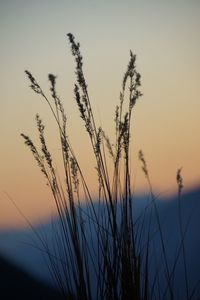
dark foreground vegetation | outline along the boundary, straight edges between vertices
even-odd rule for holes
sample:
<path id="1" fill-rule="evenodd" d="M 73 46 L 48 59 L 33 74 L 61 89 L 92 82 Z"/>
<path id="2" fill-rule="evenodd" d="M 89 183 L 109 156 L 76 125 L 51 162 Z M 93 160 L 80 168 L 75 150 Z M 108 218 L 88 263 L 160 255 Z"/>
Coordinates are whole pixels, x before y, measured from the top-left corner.
<path id="1" fill-rule="evenodd" d="M 0 299 L 5 300 L 9 299 L 9 300 L 13 299 L 28 300 L 28 299 L 33 300 L 39 299 L 54 300 L 58 299 L 59 300 L 63 299 L 58 291 L 42 283 L 34 278 L 30 275 L 23 271 L 15 265 L 10 263 L 6 258 L 0 257 Z"/>
<path id="2" fill-rule="evenodd" d="M 63 161 L 64 179 L 63 185 L 54 165 L 54 161 L 47 144 L 43 122 L 39 115 L 36 116 L 36 122 L 39 135 L 39 147 L 34 143 L 28 135 L 22 133 L 25 143 L 31 151 L 52 192 L 59 216 L 59 226 L 54 227 L 54 251 L 50 250 L 47 241 L 39 236 L 41 243 L 47 254 L 52 273 L 63 295 L 82 300 L 91 299 L 125 299 L 197 299 L 198 283 L 191 286 L 188 276 L 187 256 L 186 252 L 185 237 L 188 227 L 188 223 L 183 222 L 182 207 L 181 201 L 183 184 L 180 168 L 177 172 L 178 224 L 180 238 L 175 251 L 173 255 L 168 253 L 168 244 L 162 224 L 156 196 L 153 191 L 146 162 L 142 151 L 139 151 L 139 159 L 149 186 L 149 195 L 143 211 L 138 215 L 134 212 L 134 189 L 132 177 L 133 170 L 130 164 L 131 122 L 136 103 L 142 95 L 140 88 L 140 75 L 136 69 L 136 56 L 130 51 L 130 59 L 122 81 L 122 85 L 118 103 L 113 117 L 114 121 L 115 134 L 114 138 L 110 139 L 103 128 L 98 126 L 94 116 L 85 77 L 83 71 L 83 60 L 79 45 L 72 34 L 68 34 L 72 54 L 75 59 L 77 80 L 74 86 L 74 94 L 78 109 L 90 141 L 96 163 L 97 181 L 97 201 L 92 197 L 82 169 L 79 164 L 77 155 L 70 142 L 67 132 L 67 119 L 63 105 L 56 91 L 56 76 L 49 74 L 51 99 L 48 98 L 32 74 L 28 70 L 26 73 L 31 83 L 31 88 L 45 100 L 54 117 L 60 139 L 61 155 Z M 177 290 L 176 270 L 182 264 L 183 286 L 181 291 Z M 82 206 L 80 196 L 83 192 L 86 203 L 85 207 Z M 108 160 L 111 160 L 113 166 L 108 168 Z"/>

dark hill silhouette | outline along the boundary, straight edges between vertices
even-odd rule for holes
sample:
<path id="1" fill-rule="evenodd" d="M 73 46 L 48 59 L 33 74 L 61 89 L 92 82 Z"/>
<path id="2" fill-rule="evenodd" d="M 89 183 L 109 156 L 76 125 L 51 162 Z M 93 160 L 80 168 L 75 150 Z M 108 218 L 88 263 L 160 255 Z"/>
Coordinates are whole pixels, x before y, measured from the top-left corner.
<path id="1" fill-rule="evenodd" d="M 0 299 L 4 300 L 11 299 L 18 299 L 23 300 L 27 299 L 32 300 L 39 299 L 54 300 L 59 300 L 63 299 L 58 291 L 44 284 L 34 278 L 29 274 L 28 274 L 15 265 L 10 263 L 6 258 L 0 257 Z"/>
<path id="2" fill-rule="evenodd" d="M 6 254 L 8 258 L 13 260 L 31 273 L 45 281 L 52 283 L 49 271 L 47 267 L 47 256 L 44 251 L 41 251 L 42 245 L 31 229 L 0 232 L 0 252 Z M 194 299 L 199 299 L 200 291 L 199 285 L 200 275 L 200 191 L 200 187 L 182 194 L 181 199 L 181 206 L 183 221 L 184 239 L 189 286 L 191 293 L 196 286 Z M 178 215 L 178 200 L 176 196 L 169 199 L 156 200 L 156 204 L 158 211 L 161 224 L 168 261 L 172 269 L 181 242 L 180 229 Z M 185 285 L 183 267 L 183 262 L 181 254 L 177 262 L 176 272 L 174 278 L 174 283 L 177 287 L 177 292 L 180 298 Z M 55 219 L 41 225 L 36 226 L 36 231 L 44 238 L 49 241 L 50 249 L 52 249 L 52 240 L 53 232 L 52 221 L 55 225 L 58 221 Z M 159 253 L 161 247 L 160 238 L 153 233 L 157 227 L 155 214 L 153 214 L 151 225 L 152 243 L 151 253 L 153 258 L 156 250 Z M 134 198 L 134 213 L 136 218 L 142 214 L 149 200 L 147 196 L 145 197 L 138 197 Z M 147 209 L 145 220 L 147 226 L 149 218 L 149 213 Z M 154 260 L 152 258 L 152 273 L 155 268 Z M 96 209 L 102 209 L 96 205 Z M 85 208 L 83 204 L 82 208 Z"/>

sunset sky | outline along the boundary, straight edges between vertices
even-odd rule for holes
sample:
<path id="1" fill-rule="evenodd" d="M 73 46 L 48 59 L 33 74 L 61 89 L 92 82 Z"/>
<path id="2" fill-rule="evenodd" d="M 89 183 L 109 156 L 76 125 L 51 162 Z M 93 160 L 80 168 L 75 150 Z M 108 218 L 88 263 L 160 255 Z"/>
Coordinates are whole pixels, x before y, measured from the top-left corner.
<path id="1" fill-rule="evenodd" d="M 132 145 L 132 167 L 134 184 L 138 193 L 147 187 L 137 157 L 138 150 L 142 149 L 146 158 L 154 190 L 166 198 L 176 190 L 176 170 L 181 166 L 186 190 L 200 184 L 200 56 L 200 1 L 196 0 L 151 0 L 95 0 L 39 0 L 0 0 L 0 43 L 1 47 L 0 64 L 0 146 L 0 228 L 27 225 L 5 193 L 9 194 L 27 218 L 32 222 L 39 222 L 55 214 L 55 209 L 51 194 L 41 173 L 20 136 L 21 132 L 27 133 L 37 141 L 35 125 L 35 116 L 38 111 L 46 126 L 50 148 L 59 165 L 60 146 L 56 142 L 56 132 L 53 119 L 44 101 L 29 88 L 29 83 L 24 73 L 25 68 L 31 71 L 48 95 L 49 94 L 48 73 L 53 73 L 58 76 L 57 89 L 65 107 L 68 120 L 68 131 L 70 139 L 87 179 L 94 189 L 94 162 L 88 151 L 89 144 L 81 122 L 74 98 L 73 89 L 75 79 L 74 64 L 66 34 L 71 31 L 80 42 L 84 61 L 84 69 L 97 123 L 103 127 L 108 134 L 112 135 L 115 108 L 118 103 L 122 79 L 128 63 L 130 48 L 137 56 L 137 69 L 141 74 L 143 96 L 136 105 L 133 120 Z"/>

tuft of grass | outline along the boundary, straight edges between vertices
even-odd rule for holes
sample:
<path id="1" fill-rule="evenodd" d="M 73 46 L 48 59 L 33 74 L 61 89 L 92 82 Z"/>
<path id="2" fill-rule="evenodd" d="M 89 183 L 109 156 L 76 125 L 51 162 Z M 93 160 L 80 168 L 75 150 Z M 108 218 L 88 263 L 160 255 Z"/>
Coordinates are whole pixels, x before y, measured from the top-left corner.
<path id="1" fill-rule="evenodd" d="M 50 253 L 47 244 L 46 247 L 52 273 L 65 299 L 69 296 L 73 299 L 87 300 L 92 299 L 126 300 L 131 299 L 176 299 L 173 281 L 176 266 L 181 254 L 183 255 L 186 287 L 186 299 L 192 299 L 192 292 L 189 290 L 185 255 L 184 238 L 185 233 L 182 222 L 181 207 L 180 200 L 183 186 L 180 169 L 177 173 L 177 178 L 179 202 L 179 217 L 181 240 L 181 245 L 172 267 L 170 267 L 166 250 L 166 242 L 161 224 L 155 196 L 153 192 L 146 161 L 142 151 L 139 152 L 139 158 L 149 186 L 150 195 L 148 204 L 141 215 L 134 217 L 134 199 L 130 163 L 131 125 L 133 113 L 138 100 L 142 95 L 140 90 L 141 82 L 141 77 L 136 68 L 136 56 L 130 51 L 129 62 L 123 77 L 119 102 L 116 107 L 114 120 L 115 136 L 114 142 L 107 136 L 104 129 L 97 125 L 93 112 L 83 68 L 83 59 L 80 49 L 80 45 L 71 33 L 67 35 L 75 63 L 76 82 L 74 86 L 74 94 L 78 109 L 90 142 L 95 160 L 98 179 L 96 189 L 98 200 L 93 199 L 78 160 L 67 133 L 67 119 L 63 104 L 56 92 L 56 76 L 49 74 L 51 98 L 49 99 L 29 70 L 25 72 L 30 82 L 31 89 L 45 100 L 54 118 L 59 134 L 62 160 L 64 169 L 64 185 L 60 181 L 54 165 L 54 160 L 49 150 L 45 135 L 45 127 L 42 120 L 37 113 L 36 122 L 39 138 L 39 145 L 37 146 L 26 133 L 21 135 L 36 161 L 50 188 L 55 201 L 59 219 L 59 227 L 54 228 L 54 253 Z M 160 244 L 160 252 L 155 251 L 155 235 Z M 83 191 L 86 205 L 82 205 L 80 195 Z M 107 167 L 110 159 L 113 167 L 112 171 Z"/>

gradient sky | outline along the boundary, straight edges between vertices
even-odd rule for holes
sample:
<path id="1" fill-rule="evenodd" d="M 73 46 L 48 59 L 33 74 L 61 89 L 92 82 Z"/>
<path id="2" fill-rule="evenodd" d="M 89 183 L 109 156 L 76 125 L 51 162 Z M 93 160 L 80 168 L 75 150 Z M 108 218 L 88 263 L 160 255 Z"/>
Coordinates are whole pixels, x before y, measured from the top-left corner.
<path id="1" fill-rule="evenodd" d="M 53 1 L 49 0 L 0 0 L 0 43 L 1 47 L 0 64 L 0 87 L 1 91 L 0 106 L 0 227 L 25 225 L 25 222 L 5 195 L 4 190 L 9 194 L 31 222 L 37 222 L 49 217 L 55 211 L 52 198 L 44 179 L 20 136 L 21 132 L 27 133 L 36 138 L 35 115 L 38 111 L 48 128 L 49 141 L 52 152 L 56 157 L 59 153 L 59 146 L 55 141 L 56 132 L 53 125 L 53 120 L 44 102 L 28 88 L 29 83 L 24 74 L 25 69 L 30 70 L 48 93 L 47 73 L 58 74 L 58 90 L 64 104 L 68 118 L 68 129 L 71 139 L 87 178 L 93 186 L 93 161 L 84 159 L 88 156 L 88 144 L 80 121 L 73 94 L 74 74 L 74 62 L 66 36 L 67 32 L 72 32 L 80 42 L 84 61 L 84 67 L 95 114 L 99 122 L 106 130 L 108 134 L 112 134 L 115 107 L 118 101 L 122 78 L 128 62 L 130 49 L 137 54 L 137 68 L 142 76 L 142 91 L 144 95 L 135 108 L 132 138 L 134 182 L 137 190 L 141 191 L 146 185 L 137 158 L 138 149 L 143 149 L 147 161 L 152 182 L 154 189 L 167 196 L 176 190 L 176 169 L 183 166 L 184 187 L 189 188 L 200 183 L 200 83 L 200 1 L 168 0 L 136 1 L 132 0 L 64 0 Z"/>

